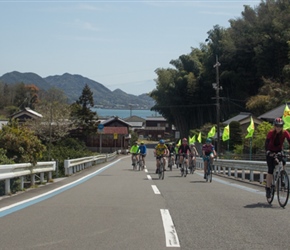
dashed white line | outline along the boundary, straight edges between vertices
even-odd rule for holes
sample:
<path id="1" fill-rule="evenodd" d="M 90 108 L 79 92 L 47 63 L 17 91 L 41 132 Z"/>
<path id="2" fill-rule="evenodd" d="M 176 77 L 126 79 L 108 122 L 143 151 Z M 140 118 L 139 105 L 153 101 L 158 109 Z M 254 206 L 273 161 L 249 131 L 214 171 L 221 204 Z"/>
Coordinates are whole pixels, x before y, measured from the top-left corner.
<path id="1" fill-rule="evenodd" d="M 149 175 L 147 175 L 148 180 L 152 180 L 152 177 Z"/>
<path id="2" fill-rule="evenodd" d="M 165 233 L 166 243 L 166 247 L 180 247 L 180 245 L 176 230 L 175 229 L 173 222 L 168 209 L 160 209 L 162 219 Z"/>
<path id="3" fill-rule="evenodd" d="M 152 188 L 155 194 L 161 194 L 156 185 L 151 185 Z"/>

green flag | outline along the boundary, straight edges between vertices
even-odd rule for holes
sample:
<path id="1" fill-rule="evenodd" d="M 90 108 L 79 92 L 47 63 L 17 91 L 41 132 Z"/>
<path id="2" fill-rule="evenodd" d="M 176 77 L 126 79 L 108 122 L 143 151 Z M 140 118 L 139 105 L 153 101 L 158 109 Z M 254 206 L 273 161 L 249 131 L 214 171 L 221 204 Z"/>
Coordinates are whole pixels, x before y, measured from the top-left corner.
<path id="1" fill-rule="evenodd" d="M 251 115 L 251 120 L 250 124 L 247 129 L 248 133 L 245 138 L 248 138 L 253 137 L 254 130 L 255 128 L 254 127 L 254 123 Z"/>
<path id="2" fill-rule="evenodd" d="M 178 143 L 175 145 L 179 147 L 181 144 L 181 139 L 179 139 Z"/>
<path id="3" fill-rule="evenodd" d="M 208 133 L 208 137 L 214 137 L 214 136 L 216 132 L 215 126 L 214 125 Z"/>
<path id="4" fill-rule="evenodd" d="M 201 133 L 200 131 L 197 139 L 200 144 L 201 142 Z"/>
<path id="5" fill-rule="evenodd" d="M 290 111 L 288 105 L 286 104 L 283 115 L 282 119 L 284 122 L 284 124 L 283 129 L 287 129 L 290 128 Z"/>
<path id="6" fill-rule="evenodd" d="M 195 140 L 195 135 L 194 135 L 190 138 L 189 136 L 189 143 L 191 144 L 195 143 L 196 139 Z"/>
<path id="7" fill-rule="evenodd" d="M 222 137 L 222 140 L 225 141 L 230 139 L 230 129 L 228 124 L 224 129 Z"/>

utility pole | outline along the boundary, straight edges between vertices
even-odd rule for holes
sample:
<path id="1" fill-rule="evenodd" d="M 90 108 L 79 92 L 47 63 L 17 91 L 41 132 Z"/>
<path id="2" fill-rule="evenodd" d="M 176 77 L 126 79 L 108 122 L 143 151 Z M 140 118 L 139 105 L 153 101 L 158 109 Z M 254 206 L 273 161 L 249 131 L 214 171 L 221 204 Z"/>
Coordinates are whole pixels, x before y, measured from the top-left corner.
<path id="1" fill-rule="evenodd" d="M 219 63 L 218 59 L 218 55 L 216 55 L 216 62 L 214 66 L 216 69 L 216 83 L 213 84 L 213 86 L 216 91 L 216 103 L 217 121 L 217 150 L 216 150 L 218 157 L 220 154 L 220 149 L 221 151 L 220 142 L 220 98 L 219 91 L 223 89 L 222 88 L 219 84 L 219 68 L 221 64 Z"/>

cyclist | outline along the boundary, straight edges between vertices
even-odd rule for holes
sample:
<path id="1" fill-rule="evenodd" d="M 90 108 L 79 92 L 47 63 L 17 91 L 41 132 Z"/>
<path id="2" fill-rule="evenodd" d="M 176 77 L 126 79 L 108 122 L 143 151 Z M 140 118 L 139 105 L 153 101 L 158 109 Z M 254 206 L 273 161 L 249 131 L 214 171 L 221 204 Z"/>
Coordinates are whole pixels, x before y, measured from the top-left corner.
<path id="1" fill-rule="evenodd" d="M 203 144 L 202 149 L 202 153 L 204 164 L 204 179 L 206 179 L 207 167 L 209 159 L 212 165 L 213 159 L 217 155 L 213 144 L 212 145 L 212 140 L 209 138 L 207 138 L 205 144 Z"/>
<path id="2" fill-rule="evenodd" d="M 276 118 L 273 123 L 274 127 L 268 133 L 265 142 L 266 158 L 268 169 L 267 175 L 266 178 L 266 197 L 269 198 L 271 197 L 271 193 L 270 189 L 273 177 L 273 172 L 275 168 L 275 165 L 279 164 L 275 161 L 275 160 L 272 155 L 272 153 L 277 153 L 282 151 L 283 149 L 283 144 L 285 139 L 287 139 L 289 146 L 290 144 L 290 135 L 288 131 L 287 130 L 283 130 L 284 121 L 280 118 Z M 284 167 L 286 163 L 285 159 L 282 159 L 283 163 Z"/>
<path id="3" fill-rule="evenodd" d="M 178 147 L 179 149 L 179 147 L 176 143 L 174 148 L 175 150 L 175 162 L 177 169 L 180 161 L 179 160 Z"/>
<path id="4" fill-rule="evenodd" d="M 192 165 L 192 167 L 194 167 L 196 166 L 196 157 L 199 155 L 195 145 L 193 142 L 190 146 L 191 150 L 190 158 L 190 162 L 194 163 Z"/>
<path id="5" fill-rule="evenodd" d="M 140 156 L 138 157 L 142 157 L 143 165 L 145 168 L 145 158 L 147 153 L 147 149 L 146 146 L 143 141 L 141 141 L 141 145 L 139 146 L 139 150 Z"/>
<path id="6" fill-rule="evenodd" d="M 172 167 L 174 165 L 174 161 L 175 147 L 173 143 L 169 143 L 168 147 L 168 151 L 169 155 L 168 154 L 169 160 L 171 157 Z"/>
<path id="7" fill-rule="evenodd" d="M 165 156 L 168 155 L 168 149 L 163 139 L 162 138 L 156 146 L 154 150 L 154 155 L 156 158 L 156 174 L 158 173 L 159 167 L 159 162 L 158 158 L 162 158 L 164 169 L 162 170 L 166 171 L 165 166 L 166 163 Z"/>
<path id="8" fill-rule="evenodd" d="M 136 162 L 138 162 L 138 158 L 139 148 L 138 143 L 136 140 L 130 150 L 131 156 L 132 166 L 134 166 L 135 168 L 133 161 L 133 157 L 136 156 Z"/>
<path id="9" fill-rule="evenodd" d="M 187 142 L 187 139 L 185 138 L 182 139 L 182 144 L 180 146 L 178 150 L 178 152 L 180 156 L 180 165 L 183 161 L 185 157 L 185 163 L 188 167 L 188 156 L 190 151 L 191 153 L 191 150 Z M 181 171 L 184 171 L 184 169 L 181 169 Z"/>

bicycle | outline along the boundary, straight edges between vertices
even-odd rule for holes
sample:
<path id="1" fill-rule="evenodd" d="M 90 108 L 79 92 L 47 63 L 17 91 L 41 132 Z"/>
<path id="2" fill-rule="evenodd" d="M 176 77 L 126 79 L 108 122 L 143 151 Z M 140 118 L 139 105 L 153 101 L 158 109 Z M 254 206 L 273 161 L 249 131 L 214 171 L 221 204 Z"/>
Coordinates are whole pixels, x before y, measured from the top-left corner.
<path id="1" fill-rule="evenodd" d="M 188 173 L 188 164 L 186 164 L 186 158 L 184 153 L 183 156 L 183 160 L 181 166 L 181 178 L 182 176 L 186 177 Z"/>
<path id="2" fill-rule="evenodd" d="M 136 170 L 137 168 L 138 163 L 137 158 L 137 154 L 133 154 L 132 161 L 133 170 Z"/>
<path id="3" fill-rule="evenodd" d="M 286 171 L 283 167 L 283 163 L 282 159 L 284 156 L 281 152 L 279 153 L 274 153 L 270 154 L 277 162 L 278 163 L 275 167 L 273 175 L 272 184 L 270 190 L 270 198 L 267 198 L 268 203 L 271 204 L 274 198 L 276 190 L 277 190 L 277 196 L 279 205 L 284 208 L 287 204 L 289 196 L 289 179 L 288 175 Z"/>
<path id="4" fill-rule="evenodd" d="M 141 153 L 139 156 L 138 166 L 138 170 L 140 171 L 143 171 L 144 169 L 143 155 Z"/>
<path id="5" fill-rule="evenodd" d="M 158 156 L 156 157 L 159 162 L 158 173 L 159 179 L 162 179 L 163 181 L 164 177 L 164 167 L 165 167 L 163 163 L 163 156 Z"/>
<path id="6" fill-rule="evenodd" d="M 205 160 L 208 162 L 207 166 L 206 177 L 206 182 L 212 182 L 212 169 L 210 156 L 205 156 Z"/>
<path id="7" fill-rule="evenodd" d="M 170 170 L 171 171 L 172 171 L 172 167 L 174 163 L 173 154 L 174 153 L 170 153 L 169 157 L 167 158 L 169 158 L 168 161 L 168 167 Z"/>
<path id="8" fill-rule="evenodd" d="M 189 165 L 190 174 L 193 174 L 195 170 L 194 159 L 192 158 L 196 156 L 190 156 L 190 160 Z"/>

